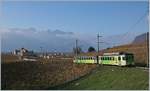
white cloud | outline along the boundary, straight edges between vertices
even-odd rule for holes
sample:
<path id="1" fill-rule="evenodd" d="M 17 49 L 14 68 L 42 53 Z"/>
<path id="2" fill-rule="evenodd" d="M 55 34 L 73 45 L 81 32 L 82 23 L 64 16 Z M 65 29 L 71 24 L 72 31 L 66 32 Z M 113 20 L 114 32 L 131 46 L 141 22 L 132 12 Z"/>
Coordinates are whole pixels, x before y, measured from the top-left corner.
<path id="1" fill-rule="evenodd" d="M 9 29 L 0 29 L 0 33 L 2 37 L 2 51 L 11 51 L 17 48 L 24 47 L 38 51 L 39 50 L 41 45 L 45 50 L 46 51 L 55 51 L 53 50 L 62 51 L 72 51 L 72 48 L 75 47 L 75 40 L 78 39 L 79 41 L 79 46 L 84 50 L 88 50 L 86 49 L 90 46 L 95 46 L 93 47 L 97 48 L 97 38 L 96 34 L 79 33 L 67 32 L 63 31 L 56 29 L 58 30 L 49 30 L 51 29 L 45 30 L 38 30 L 34 28 L 28 28 L 24 29 L 16 28 L 13 28 Z M 126 36 L 126 40 L 122 39 L 122 36 L 124 35 L 119 35 L 105 36 L 107 37 L 103 36 L 101 39 L 101 41 L 106 42 L 108 43 L 104 43 L 100 44 L 100 48 L 105 48 L 120 44 L 123 44 L 131 42 L 137 34 L 130 33 L 129 33 L 127 38 Z"/>
<path id="2" fill-rule="evenodd" d="M 41 30 L 37 30 L 34 28 L 30 28 L 24 29 L 16 28 L 13 28 L 9 29 L 4 29 L 0 32 L 2 36 L 2 51 L 14 50 L 16 48 L 21 47 L 25 47 L 35 50 L 39 50 L 39 47 L 42 46 L 49 51 L 56 49 L 58 49 L 58 51 L 71 51 L 72 47 L 73 47 L 75 38 L 74 39 L 74 34 L 71 32 L 66 32 L 59 30 L 45 30 L 39 31 Z"/>

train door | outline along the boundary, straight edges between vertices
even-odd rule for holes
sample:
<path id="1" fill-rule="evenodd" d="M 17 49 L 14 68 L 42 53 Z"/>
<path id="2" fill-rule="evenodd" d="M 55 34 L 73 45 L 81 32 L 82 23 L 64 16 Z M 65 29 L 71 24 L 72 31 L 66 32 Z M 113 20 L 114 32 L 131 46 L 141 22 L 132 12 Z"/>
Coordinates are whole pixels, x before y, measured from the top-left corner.
<path id="1" fill-rule="evenodd" d="M 125 55 L 120 55 L 121 61 L 120 59 L 121 66 L 125 66 L 127 63 L 126 62 Z"/>
<path id="2" fill-rule="evenodd" d="M 118 65 L 121 66 L 121 56 L 118 56 Z"/>
<path id="3" fill-rule="evenodd" d="M 99 64 L 101 64 L 102 60 L 102 56 L 98 56 L 99 58 Z"/>

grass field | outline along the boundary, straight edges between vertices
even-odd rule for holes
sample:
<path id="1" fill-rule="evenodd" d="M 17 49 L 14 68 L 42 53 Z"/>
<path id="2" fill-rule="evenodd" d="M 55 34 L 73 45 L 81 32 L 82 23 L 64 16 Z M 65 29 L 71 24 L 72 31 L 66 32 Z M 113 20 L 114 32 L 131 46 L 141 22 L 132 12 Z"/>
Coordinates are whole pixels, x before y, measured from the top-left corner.
<path id="1" fill-rule="evenodd" d="M 149 79 L 148 70 L 140 69 L 141 68 L 129 67 L 125 67 L 107 66 L 102 66 L 104 67 L 100 67 L 91 74 L 87 76 L 72 82 L 62 85 L 52 88 L 48 88 L 51 89 L 56 89 L 73 90 L 147 90 L 149 85 Z"/>

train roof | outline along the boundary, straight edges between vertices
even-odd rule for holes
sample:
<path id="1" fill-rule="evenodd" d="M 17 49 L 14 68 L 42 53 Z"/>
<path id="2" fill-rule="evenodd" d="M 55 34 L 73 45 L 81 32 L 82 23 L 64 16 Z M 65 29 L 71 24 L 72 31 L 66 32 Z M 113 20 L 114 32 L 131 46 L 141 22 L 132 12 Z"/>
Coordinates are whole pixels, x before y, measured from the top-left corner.
<path id="1" fill-rule="evenodd" d="M 102 53 L 104 52 L 99 52 L 98 56 L 108 56 L 115 55 L 113 56 L 117 55 L 115 56 L 120 55 L 132 55 L 132 53 L 122 52 L 106 52 Z M 85 57 L 97 56 L 97 52 L 93 52 L 89 53 L 82 53 L 77 56 L 87 56 Z"/>
<path id="2" fill-rule="evenodd" d="M 109 53 L 105 53 L 103 54 L 104 56 L 111 55 L 131 55 L 132 53 L 120 52 L 113 52 Z"/>

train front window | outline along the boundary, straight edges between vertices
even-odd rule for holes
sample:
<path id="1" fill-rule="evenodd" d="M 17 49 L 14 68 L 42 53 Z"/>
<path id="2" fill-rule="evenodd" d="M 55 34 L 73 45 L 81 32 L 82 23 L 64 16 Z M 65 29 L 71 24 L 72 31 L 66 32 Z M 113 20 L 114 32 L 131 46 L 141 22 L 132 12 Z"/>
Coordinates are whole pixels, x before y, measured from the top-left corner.
<path id="1" fill-rule="evenodd" d="M 125 60 L 125 57 L 123 57 L 123 60 Z"/>

